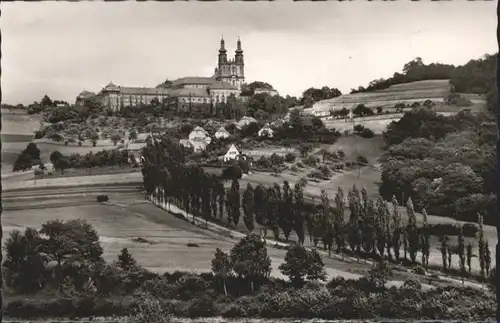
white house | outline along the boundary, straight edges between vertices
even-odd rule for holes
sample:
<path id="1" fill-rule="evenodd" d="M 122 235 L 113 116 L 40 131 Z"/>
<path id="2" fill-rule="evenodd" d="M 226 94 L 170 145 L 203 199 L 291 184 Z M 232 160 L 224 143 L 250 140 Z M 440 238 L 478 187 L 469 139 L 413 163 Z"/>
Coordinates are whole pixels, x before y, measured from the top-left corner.
<path id="1" fill-rule="evenodd" d="M 207 137 L 209 137 L 209 135 L 207 131 L 201 127 L 200 126 L 196 126 L 189 135 L 188 138 L 190 140 L 203 140 Z"/>
<path id="2" fill-rule="evenodd" d="M 249 117 L 245 116 L 241 118 L 239 122 L 236 123 L 236 127 L 237 129 L 241 129 L 245 126 L 250 124 L 251 123 L 257 123 L 257 120 L 252 117 Z"/>
<path id="3" fill-rule="evenodd" d="M 223 157 L 223 161 L 226 162 L 230 160 L 235 160 L 240 154 L 240 153 L 237 149 L 234 144 L 232 144 L 225 155 Z"/>
<path id="4" fill-rule="evenodd" d="M 207 144 L 208 146 L 207 140 L 203 140 L 197 139 L 193 140 L 185 139 L 181 139 L 179 142 L 183 147 L 193 149 L 194 152 L 201 152 L 206 150 Z M 206 138 L 210 139 L 210 136 Z"/>
<path id="5" fill-rule="evenodd" d="M 265 137 L 272 138 L 273 136 L 273 132 L 274 132 L 267 122 L 258 132 L 258 136 L 261 137 Z"/>
<path id="6" fill-rule="evenodd" d="M 214 135 L 216 139 L 225 139 L 229 137 L 230 137 L 230 133 L 223 127 L 220 127 L 215 133 Z"/>

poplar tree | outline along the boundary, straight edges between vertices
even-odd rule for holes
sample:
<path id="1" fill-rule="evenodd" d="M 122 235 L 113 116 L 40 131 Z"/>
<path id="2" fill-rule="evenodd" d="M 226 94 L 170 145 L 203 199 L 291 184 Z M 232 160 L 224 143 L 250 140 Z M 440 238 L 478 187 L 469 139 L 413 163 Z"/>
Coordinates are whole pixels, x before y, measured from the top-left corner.
<path id="1" fill-rule="evenodd" d="M 430 253 L 430 238 L 428 229 L 427 218 L 427 213 L 425 209 L 422 210 L 423 220 L 423 225 L 421 233 L 421 238 L 422 260 L 422 264 L 426 269 L 428 268 L 428 264 Z"/>
<path id="2" fill-rule="evenodd" d="M 492 257 L 491 259 L 491 253 L 490 251 L 488 239 L 485 239 L 485 261 L 485 267 L 486 277 L 489 277 L 490 273 Z"/>
<path id="3" fill-rule="evenodd" d="M 463 225 L 461 225 L 459 234 L 457 238 L 457 252 L 459 259 L 459 263 L 462 279 L 462 284 L 464 284 L 464 277 L 466 273 L 466 267 L 465 260 L 466 262 L 465 247 L 465 243 L 463 231 Z"/>
<path id="4" fill-rule="evenodd" d="M 285 180 L 283 184 L 283 196 L 282 207 L 280 212 L 280 216 L 278 220 L 279 227 L 281 228 L 285 237 L 286 241 L 288 241 L 292 230 L 294 217 L 295 215 L 293 211 L 293 192 L 289 184 L 289 182 Z"/>
<path id="5" fill-rule="evenodd" d="M 484 233 L 483 224 L 483 218 L 481 214 L 479 214 L 478 217 L 478 222 L 479 228 L 477 240 L 478 244 L 479 261 L 480 267 L 480 274 L 483 279 L 485 278 L 486 260 L 486 250 Z"/>
<path id="6" fill-rule="evenodd" d="M 360 206 L 359 199 L 357 195 L 354 186 L 352 190 L 348 194 L 349 205 L 350 211 L 350 218 L 347 225 L 347 240 L 351 250 L 356 253 L 358 257 L 359 262 L 360 246 L 360 231 L 359 224 L 360 218 L 359 220 Z"/>
<path id="7" fill-rule="evenodd" d="M 219 182 L 217 186 L 218 196 L 219 214 L 219 218 L 222 222 L 223 219 L 224 211 L 224 203 L 225 199 L 226 191 L 224 187 L 223 183 Z"/>
<path id="8" fill-rule="evenodd" d="M 410 258 L 413 264 L 416 262 L 417 253 L 419 249 L 419 235 L 417 226 L 416 217 L 414 210 L 413 204 L 411 198 L 409 198 L 406 206 L 408 217 L 408 223 L 406 227 L 406 234 L 408 246 L 407 246 Z"/>
<path id="9" fill-rule="evenodd" d="M 471 262 L 474 255 L 473 254 L 473 247 L 472 243 L 468 243 L 466 247 L 466 255 L 468 271 L 468 274 L 470 277 L 471 273 Z"/>
<path id="10" fill-rule="evenodd" d="M 394 195 L 392 199 L 393 209 L 393 217 L 392 215 L 393 225 L 392 244 L 393 246 L 394 254 L 396 261 L 398 261 L 400 257 L 401 239 L 401 219 L 400 215 L 398 211 L 399 204 L 395 196 Z"/>
<path id="11" fill-rule="evenodd" d="M 267 201 L 267 191 L 264 186 L 259 184 L 256 188 L 254 192 L 255 208 L 255 216 L 256 222 L 260 225 L 264 227 L 263 230 L 262 235 L 265 239 L 267 235 L 267 227 L 268 227 L 266 215 L 267 213 L 266 209 L 268 204 Z"/>
<path id="12" fill-rule="evenodd" d="M 387 228 L 387 215 L 386 213 L 387 209 L 387 205 L 380 195 L 377 200 L 376 224 L 376 246 L 381 259 L 383 259 L 385 249 L 386 249 L 387 240 L 388 240 L 386 228 Z"/>
<path id="13" fill-rule="evenodd" d="M 279 208 L 278 202 L 280 201 L 278 198 L 278 193 L 273 186 L 266 189 L 267 193 L 267 203 L 265 211 L 265 215 L 267 227 L 273 232 L 275 239 L 279 239 L 279 229 L 277 221 L 278 213 L 279 211 L 278 206 Z"/>
<path id="14" fill-rule="evenodd" d="M 372 200 L 367 200 L 363 203 L 364 213 L 364 217 L 362 223 L 362 245 L 363 249 L 367 254 L 375 252 L 376 237 L 375 224 L 375 208 Z"/>
<path id="15" fill-rule="evenodd" d="M 293 229 L 297 235 L 300 244 L 303 244 L 305 239 L 305 233 L 304 222 L 305 224 L 304 209 L 303 185 L 299 182 L 294 185 L 294 190 L 293 194 L 295 203 L 294 202 L 294 206 Z"/>
<path id="16" fill-rule="evenodd" d="M 252 186 L 249 182 L 245 191 L 243 195 L 243 200 L 242 200 L 244 215 L 243 221 L 248 231 L 248 234 L 252 232 L 254 228 L 254 218 L 255 208 L 254 191 Z"/>
<path id="17" fill-rule="evenodd" d="M 346 227 L 345 229 L 344 210 L 344 194 L 343 190 L 339 187 L 336 194 L 335 199 L 335 220 L 334 224 L 335 240 L 337 248 L 337 253 L 341 252 L 344 258 L 345 239 L 345 235 Z"/>
<path id="18" fill-rule="evenodd" d="M 442 235 L 439 237 L 439 241 L 441 245 L 440 248 L 441 253 L 442 257 L 442 262 L 444 272 L 445 270 L 446 272 L 448 268 L 447 263 L 447 258 L 448 244 L 449 238 L 446 236 Z"/>
<path id="19" fill-rule="evenodd" d="M 321 209 L 322 213 L 320 215 L 320 225 L 322 229 L 321 232 L 321 238 L 325 249 L 327 249 L 329 253 L 329 256 L 331 256 L 331 251 L 333 246 L 334 238 L 334 233 L 333 228 L 334 222 L 329 198 L 327 192 L 324 190 L 322 190 L 321 195 Z"/>
<path id="20" fill-rule="evenodd" d="M 240 208 L 241 204 L 240 195 L 240 188 L 238 179 L 233 179 L 230 191 L 227 194 L 226 198 L 226 202 L 228 214 L 228 221 L 235 227 L 238 225 L 241 214 Z"/>

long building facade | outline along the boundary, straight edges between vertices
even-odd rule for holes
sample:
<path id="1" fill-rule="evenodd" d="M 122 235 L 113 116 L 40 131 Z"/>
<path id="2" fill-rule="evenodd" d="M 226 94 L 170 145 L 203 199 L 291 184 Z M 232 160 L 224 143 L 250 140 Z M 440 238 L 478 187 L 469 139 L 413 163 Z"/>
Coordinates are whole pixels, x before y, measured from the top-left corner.
<path id="1" fill-rule="evenodd" d="M 128 87 L 118 86 L 111 82 L 103 88 L 96 96 L 101 103 L 103 107 L 115 111 L 119 111 L 125 107 L 145 105 L 156 101 L 171 110 L 176 111 L 192 112 L 199 111 L 215 111 L 214 107 L 218 103 L 227 103 L 228 96 L 233 95 L 238 97 L 241 92 L 241 85 L 245 82 L 244 71 L 244 61 L 243 52 L 240 39 L 238 39 L 234 59 L 228 59 L 224 40 L 222 37 L 220 44 L 218 59 L 218 64 L 212 77 L 186 77 L 175 80 L 169 88 L 161 87 L 150 88 L 146 87 Z M 76 104 L 82 104 L 89 96 L 91 92 L 84 91 L 77 96 Z"/>

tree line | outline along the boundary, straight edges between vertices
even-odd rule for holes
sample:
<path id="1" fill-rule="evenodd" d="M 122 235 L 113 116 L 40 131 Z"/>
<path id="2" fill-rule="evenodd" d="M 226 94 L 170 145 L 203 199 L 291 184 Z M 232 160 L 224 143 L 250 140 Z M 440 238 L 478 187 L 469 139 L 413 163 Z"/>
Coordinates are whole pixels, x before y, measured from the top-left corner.
<path id="1" fill-rule="evenodd" d="M 353 187 L 346 195 L 340 187 L 333 200 L 323 190 L 319 203 L 304 199 L 304 182 L 299 182 L 292 186 L 287 180 L 281 185 L 276 183 L 268 187 L 260 185 L 254 188 L 249 184 L 242 192 L 238 179 L 232 179 L 231 187 L 227 190 L 217 175 L 205 173 L 203 169 L 193 164 L 185 164 L 180 146 L 168 138 L 162 140 L 152 139 L 143 151 L 145 161 L 142 169 L 145 189 L 158 203 L 172 203 L 193 216 L 193 222 L 198 216 L 206 221 L 222 221 L 225 214 L 228 226 L 237 227 L 242 221 L 248 233 L 256 231 L 256 222 L 261 235 L 266 238 L 270 231 L 277 241 L 283 237 L 287 242 L 295 234 L 298 244 L 304 244 L 306 236 L 315 247 L 321 243 L 329 253 L 348 254 L 356 255 L 358 259 L 362 256 L 399 262 L 417 264 L 417 254 L 421 255 L 420 264 L 427 269 L 430 250 L 430 235 L 424 209 L 424 224 L 418 227 L 412 199 L 408 199 L 406 205 L 408 220 L 404 225 L 396 197 L 392 198 L 392 208 L 381 196 L 374 200 L 369 198 L 366 190 Z M 461 250 L 453 250 L 447 247 L 440 250 L 446 254 L 462 256 Z M 479 249 L 484 253 L 490 252 L 488 248 Z M 463 237 L 463 230 L 460 230 L 459 237 Z"/>

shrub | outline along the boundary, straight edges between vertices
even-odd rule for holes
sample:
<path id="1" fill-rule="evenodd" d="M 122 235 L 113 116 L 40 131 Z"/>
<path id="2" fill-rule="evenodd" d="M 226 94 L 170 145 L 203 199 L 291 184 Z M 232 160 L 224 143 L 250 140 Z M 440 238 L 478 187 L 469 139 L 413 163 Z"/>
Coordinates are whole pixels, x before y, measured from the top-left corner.
<path id="1" fill-rule="evenodd" d="M 316 169 L 315 169 L 310 172 L 309 172 L 307 176 L 311 178 L 320 179 L 324 178 L 323 177 L 323 176 L 320 170 Z"/>
<path id="2" fill-rule="evenodd" d="M 378 288 L 382 288 L 388 280 L 388 279 L 392 277 L 393 273 L 391 264 L 385 261 L 379 261 L 370 269 L 368 279 L 371 282 Z"/>
<path id="3" fill-rule="evenodd" d="M 215 315 L 215 306 L 214 302 L 212 298 L 205 294 L 198 297 L 194 298 L 191 302 L 187 310 L 188 317 L 210 317 Z"/>
<path id="4" fill-rule="evenodd" d="M 422 286 L 420 282 L 417 279 L 413 278 L 409 278 L 405 280 L 402 287 L 405 288 L 410 289 L 421 290 Z"/>
<path id="5" fill-rule="evenodd" d="M 330 169 L 327 166 L 323 165 L 321 166 L 319 166 L 318 169 L 321 173 L 321 175 L 325 178 L 330 178 L 332 174 Z"/>
<path id="6" fill-rule="evenodd" d="M 365 156 L 361 155 L 360 155 L 356 158 L 356 162 L 360 165 L 366 165 L 368 164 L 368 160 Z"/>
<path id="7" fill-rule="evenodd" d="M 294 162 L 296 158 L 295 154 L 291 153 L 287 153 L 285 156 L 285 161 L 289 163 L 293 163 Z"/>
<path id="8" fill-rule="evenodd" d="M 370 129 L 368 128 L 364 128 L 359 134 L 361 137 L 366 138 L 373 138 L 375 136 L 374 132 Z"/>
<path id="9" fill-rule="evenodd" d="M 40 131 L 36 131 L 35 134 L 35 139 L 40 139 L 44 137 L 44 133 Z"/>
<path id="10" fill-rule="evenodd" d="M 343 150 L 339 150 L 337 153 L 338 157 L 341 159 L 343 159 L 345 156 L 345 152 L 344 154 Z"/>
<path id="11" fill-rule="evenodd" d="M 418 275 L 425 275 L 426 273 L 426 271 L 424 267 L 420 265 L 417 265 L 413 267 L 412 272 Z"/>
<path id="12" fill-rule="evenodd" d="M 300 168 L 304 168 L 305 166 L 302 162 L 298 162 L 297 161 L 296 166 Z"/>
<path id="13" fill-rule="evenodd" d="M 153 323 L 158 322 L 162 322 L 166 320 L 168 314 L 163 308 L 160 302 L 157 298 L 153 297 L 149 294 L 145 294 L 140 295 L 141 300 L 139 308 L 135 314 L 134 319 L 138 321 L 136 322 Z"/>
<path id="14" fill-rule="evenodd" d="M 319 162 L 319 158 L 315 156 L 311 155 L 310 155 L 307 157 L 302 159 L 302 161 L 305 165 L 313 167 L 317 165 Z"/>
<path id="15" fill-rule="evenodd" d="M 107 202 L 109 199 L 110 198 L 106 195 L 98 195 L 96 199 L 98 203 L 99 202 Z"/>

